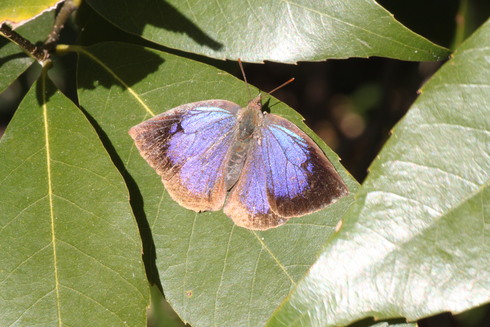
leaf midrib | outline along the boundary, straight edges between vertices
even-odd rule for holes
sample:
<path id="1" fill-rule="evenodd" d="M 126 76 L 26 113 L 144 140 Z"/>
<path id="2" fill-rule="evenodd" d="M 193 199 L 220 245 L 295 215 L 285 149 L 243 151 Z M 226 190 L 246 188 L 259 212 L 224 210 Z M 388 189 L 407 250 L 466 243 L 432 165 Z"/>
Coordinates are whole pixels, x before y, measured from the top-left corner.
<path id="1" fill-rule="evenodd" d="M 53 253 L 53 259 L 54 277 L 56 300 L 56 305 L 58 322 L 58 326 L 62 327 L 61 319 L 59 283 L 57 250 L 54 209 L 53 202 L 53 192 L 51 168 L 51 155 L 49 135 L 48 110 L 46 95 L 46 86 L 47 72 L 44 68 L 40 80 L 42 91 L 42 100 L 43 118 L 45 138 L 46 162 L 49 208 L 51 231 L 51 241 Z"/>

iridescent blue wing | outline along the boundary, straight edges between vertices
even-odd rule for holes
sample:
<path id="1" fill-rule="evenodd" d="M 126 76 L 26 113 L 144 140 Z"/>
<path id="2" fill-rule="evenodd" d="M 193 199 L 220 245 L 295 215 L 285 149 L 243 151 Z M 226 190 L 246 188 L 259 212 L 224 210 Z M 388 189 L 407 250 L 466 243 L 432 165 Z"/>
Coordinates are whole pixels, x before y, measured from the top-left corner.
<path id="1" fill-rule="evenodd" d="M 183 105 L 156 116 L 132 128 L 129 132 L 141 154 L 162 178 L 163 183 L 173 199 L 186 208 L 197 211 L 218 210 L 222 207 L 227 193 L 226 184 L 226 170 L 232 146 L 234 142 L 237 119 L 236 114 L 240 108 L 237 104 L 223 100 L 207 100 Z"/>
<path id="2" fill-rule="evenodd" d="M 284 217 L 296 217 L 320 210 L 338 199 L 348 194 L 348 189 L 340 176 L 322 151 L 311 138 L 295 125 L 284 118 L 274 115 L 266 115 L 262 134 L 262 141 L 260 146 L 266 159 L 266 168 L 268 172 L 267 182 L 268 196 L 273 211 Z"/>
<path id="3" fill-rule="evenodd" d="M 267 170 L 265 166 L 265 160 L 260 146 L 252 145 L 249 149 L 245 163 L 241 173 L 240 177 L 228 196 L 224 209 L 224 213 L 232 219 L 236 225 L 250 229 L 259 230 L 265 230 L 282 224 L 288 220 L 280 216 L 272 211 L 267 194 Z"/>
<path id="4" fill-rule="evenodd" d="M 254 136 L 255 140 L 250 147 L 242 173 L 239 180 L 230 194 L 224 209 L 225 213 L 233 219 L 236 224 L 247 228 L 263 230 L 283 224 L 291 217 L 297 217 L 320 210 L 348 193 L 348 189 L 330 162 L 315 142 L 295 125 L 284 118 L 272 114 L 265 115 L 263 124 L 256 129 Z"/>

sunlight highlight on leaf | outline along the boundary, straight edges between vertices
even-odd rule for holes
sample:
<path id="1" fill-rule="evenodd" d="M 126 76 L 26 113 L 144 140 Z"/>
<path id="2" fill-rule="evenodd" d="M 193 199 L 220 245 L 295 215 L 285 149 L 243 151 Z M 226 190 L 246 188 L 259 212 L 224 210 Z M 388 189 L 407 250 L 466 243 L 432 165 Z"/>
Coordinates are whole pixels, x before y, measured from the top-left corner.
<path id="1" fill-rule="evenodd" d="M 16 28 L 34 19 L 48 11 L 54 10 L 57 5 L 62 0 L 3 0 L 0 6 L 0 24 L 6 22 L 14 28 Z"/>
<path id="2" fill-rule="evenodd" d="M 369 175 L 357 195 L 358 200 L 343 218 L 343 227 L 328 245 L 306 276 L 270 320 L 268 326 L 292 326 L 301 325 L 330 326 L 345 325 L 369 317 L 380 319 L 404 317 L 411 321 L 443 312 L 461 312 L 490 301 L 490 244 L 487 240 L 490 234 L 490 94 L 490 21 L 488 21 L 454 53 L 454 57 L 442 67 L 424 87 L 420 96 L 403 119 L 396 126 L 391 137 L 371 167 Z"/>
<path id="3" fill-rule="evenodd" d="M 197 0 L 182 1 L 178 0 L 161 1 L 146 0 L 142 3 L 125 0 L 97 1 L 86 1 L 102 16 L 123 30 L 164 46 L 213 58 L 235 60 L 239 58 L 247 62 L 261 62 L 265 60 L 288 63 L 295 63 L 299 61 L 314 61 L 337 58 L 381 56 L 406 60 L 418 60 L 433 61 L 446 59 L 449 54 L 448 50 L 438 46 L 411 31 L 396 21 L 392 15 L 372 0 L 345 1 L 341 0 L 321 1 L 288 0 L 268 1 L 255 0 L 243 1 L 221 1 L 205 2 Z"/>

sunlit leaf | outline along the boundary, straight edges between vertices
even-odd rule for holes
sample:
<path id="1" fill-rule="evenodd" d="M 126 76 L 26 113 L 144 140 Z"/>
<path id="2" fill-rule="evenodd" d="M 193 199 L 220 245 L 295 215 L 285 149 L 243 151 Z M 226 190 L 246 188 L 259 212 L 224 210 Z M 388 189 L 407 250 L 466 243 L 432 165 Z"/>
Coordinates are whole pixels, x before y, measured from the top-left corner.
<path id="1" fill-rule="evenodd" d="M 139 213 L 138 219 L 147 219 L 156 247 L 157 265 L 166 298 L 182 319 L 196 326 L 220 326 L 263 325 L 273 311 L 315 260 L 323 244 L 332 233 L 337 222 L 352 201 L 352 197 L 347 197 L 326 209 L 311 215 L 292 219 L 284 226 L 264 232 L 255 232 L 238 227 L 222 212 L 196 213 L 181 207 L 168 196 L 159 177 L 140 156 L 128 134 L 129 128 L 154 115 L 184 103 L 208 99 L 221 98 L 245 105 L 248 99 L 247 91 L 243 82 L 213 67 L 165 53 L 117 43 L 106 43 L 81 50 L 78 70 L 80 103 L 99 125 L 123 170 L 127 169 L 130 189 L 135 211 Z M 285 105 L 271 97 L 269 106 L 272 112 L 283 115 L 311 134 L 299 115 Z M 357 187 L 356 183 L 339 164 L 336 155 L 321 142 L 318 137 L 313 136 L 328 155 L 354 194 Z"/>
<path id="2" fill-rule="evenodd" d="M 5 22 L 15 28 L 19 26 L 32 20 L 38 16 L 48 11 L 52 11 L 61 0 L 2 0 L 0 7 L 0 25 Z"/>
<path id="3" fill-rule="evenodd" d="M 145 316 L 149 290 L 141 259 L 141 242 L 130 206 L 124 181 L 113 164 L 93 128 L 78 108 L 50 84 L 43 76 L 29 92 L 16 113 L 0 143 L 0 326 L 115 326 L 124 325 L 143 326 L 146 320 Z"/>
<path id="4" fill-rule="evenodd" d="M 414 320 L 445 311 L 460 312 L 490 301 L 490 188 L 490 20 L 456 51 L 453 58 L 424 86 L 422 94 L 412 107 L 406 117 L 396 126 L 390 139 L 370 169 L 370 174 L 357 195 L 358 199 L 344 218 L 344 227 L 331 241 L 305 278 L 275 314 L 268 326 L 330 326 L 345 325 L 357 320 L 372 316 L 377 318 L 402 317 Z"/>
<path id="5" fill-rule="evenodd" d="M 161 45 L 214 58 L 260 62 L 267 60 L 291 63 L 309 60 L 323 60 L 331 58 L 382 56 L 406 60 L 424 60 L 428 61 L 445 59 L 449 52 L 412 32 L 394 19 L 392 15 L 372 0 L 345 1 L 341 0 L 319 1 L 304 0 L 286 1 L 264 1 L 260 0 L 240 1 L 227 1 L 171 0 L 167 1 L 151 0 L 138 1 L 122 0 L 97 1 L 86 0 L 90 5 L 104 17 L 123 30 L 137 35 Z"/>

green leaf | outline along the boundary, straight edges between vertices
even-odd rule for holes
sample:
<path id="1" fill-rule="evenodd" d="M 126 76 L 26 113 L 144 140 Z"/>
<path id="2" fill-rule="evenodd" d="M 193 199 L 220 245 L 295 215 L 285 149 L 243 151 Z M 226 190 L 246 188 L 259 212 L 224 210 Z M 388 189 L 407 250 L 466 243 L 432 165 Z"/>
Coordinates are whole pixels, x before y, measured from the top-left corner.
<path id="1" fill-rule="evenodd" d="M 432 61 L 445 59 L 449 54 L 448 50 L 434 44 L 409 30 L 394 19 L 392 15 L 372 0 L 344 1 L 340 0 L 324 1 L 299 0 L 291 1 L 265 1 L 260 0 L 240 1 L 207 1 L 191 0 L 187 1 L 173 0 L 166 1 L 150 0 L 140 1 L 120 0 L 100 1 L 88 0 L 89 4 L 104 17 L 122 29 L 164 46 L 220 59 L 242 60 L 252 62 L 261 62 L 268 60 L 288 63 L 335 58 L 380 56 L 408 60 Z"/>
<path id="2" fill-rule="evenodd" d="M 93 128 L 76 106 L 52 86 L 43 75 L 29 92 L 16 113 L 0 143 L 0 208 L 0 309 L 0 325 L 5 326 L 110 326 L 144 326 L 146 319 L 146 307 L 149 303 L 149 290 L 141 259 L 141 242 L 128 199 L 128 193 L 122 178 L 112 163 Z"/>
<path id="3" fill-rule="evenodd" d="M 417 324 L 415 323 L 394 323 L 382 322 L 378 322 L 380 323 L 376 323 L 369 326 L 374 327 L 417 327 Z"/>
<path id="4" fill-rule="evenodd" d="M 135 46 L 115 43 L 107 43 L 81 49 L 78 71 L 80 103 L 90 114 L 107 136 L 108 140 L 136 185 L 131 188 L 131 197 L 140 201 L 132 207 L 141 219 L 147 218 L 156 247 L 157 265 L 166 298 L 182 319 L 196 326 L 220 326 L 263 325 L 276 307 L 316 259 L 324 242 L 332 233 L 339 219 L 353 200 L 351 196 L 342 199 L 325 210 L 300 218 L 291 219 L 285 226 L 263 232 L 256 232 L 237 227 L 222 211 L 197 213 L 183 208 L 170 199 L 161 182 L 160 178 L 138 153 L 128 133 L 129 128 L 152 116 L 185 103 L 206 99 L 221 98 L 245 105 L 249 99 L 243 82 L 213 67 L 184 58 Z M 300 116 L 282 103 L 270 97 L 269 109 L 291 120 L 313 137 L 329 157 L 354 194 L 357 184 L 340 165 L 335 154 L 304 125 Z"/>
<path id="5" fill-rule="evenodd" d="M 0 80 L 0 92 L 4 91 L 8 86 L 32 64 L 35 61 L 25 53 L 21 48 L 4 37 L 0 37 L 0 65 L 2 74 Z M 52 12 L 46 12 L 36 19 L 20 27 L 15 31 L 33 43 L 40 41 L 44 41 L 47 37 L 53 25 L 55 12 L 51 11 Z"/>
<path id="6" fill-rule="evenodd" d="M 372 166 L 370 174 L 357 195 L 358 200 L 344 218 L 344 227 L 329 243 L 320 258 L 271 320 L 268 326 L 325 326 L 344 325 L 369 316 L 378 318 L 403 317 L 413 320 L 446 311 L 460 312 L 490 301 L 490 214 L 490 64 L 490 20 L 455 52 L 454 57 L 432 78 L 406 116 L 395 128 L 392 136 Z"/>
<path id="7" fill-rule="evenodd" d="M 55 9 L 56 5 L 62 0 L 2 0 L 0 7 L 0 25 L 6 21 L 14 27 L 21 25 L 48 11 Z"/>

